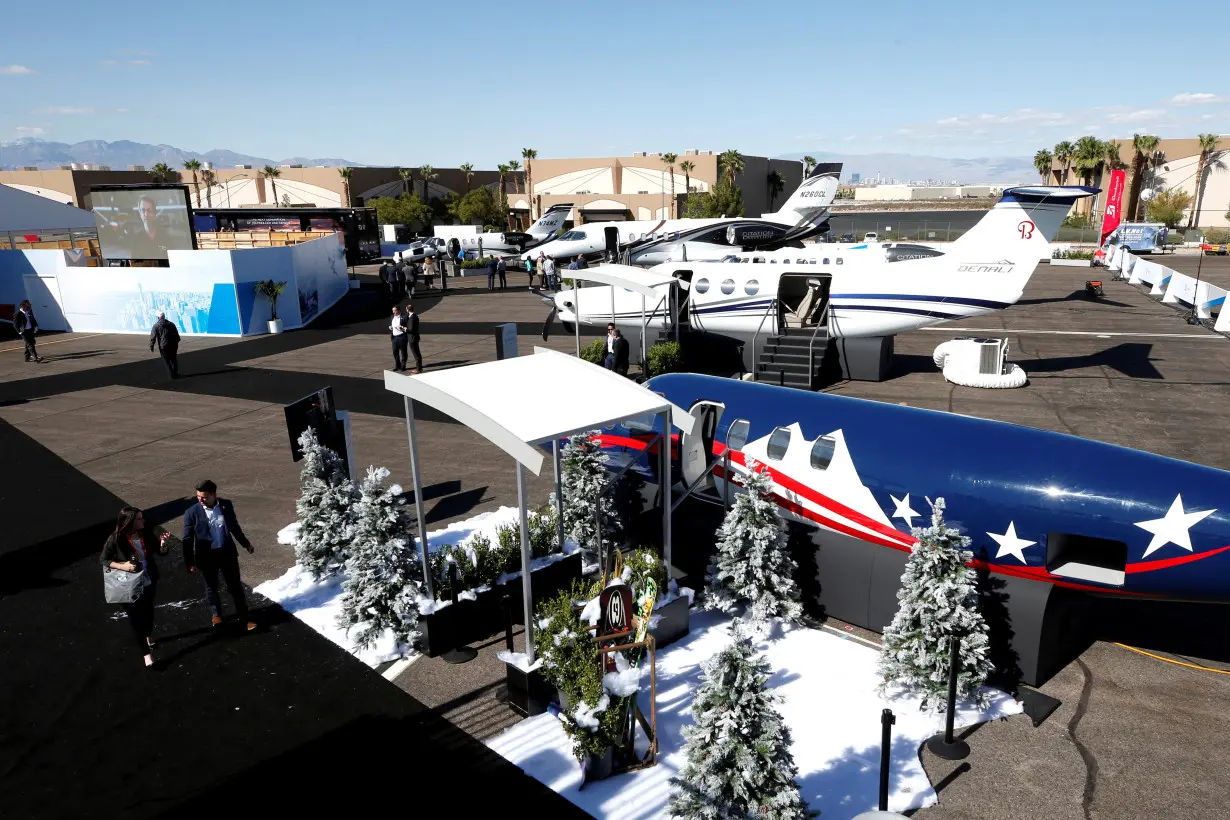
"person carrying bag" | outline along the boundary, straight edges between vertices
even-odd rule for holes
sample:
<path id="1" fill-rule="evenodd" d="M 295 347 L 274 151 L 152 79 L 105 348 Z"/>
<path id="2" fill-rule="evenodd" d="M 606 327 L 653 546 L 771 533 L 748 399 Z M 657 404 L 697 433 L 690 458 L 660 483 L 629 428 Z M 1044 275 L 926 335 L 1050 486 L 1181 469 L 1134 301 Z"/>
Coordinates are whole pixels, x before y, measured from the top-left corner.
<path id="1" fill-rule="evenodd" d="M 115 530 L 107 539 L 100 558 L 103 570 L 105 600 L 109 603 L 122 605 L 147 667 L 154 665 L 151 650 L 155 645 L 152 639 L 155 594 L 158 572 L 153 553 L 154 540 L 149 534 L 142 511 L 132 507 L 124 507 L 119 514 Z M 169 534 L 165 532 L 158 541 L 157 551 L 162 554 L 167 553 Z"/>

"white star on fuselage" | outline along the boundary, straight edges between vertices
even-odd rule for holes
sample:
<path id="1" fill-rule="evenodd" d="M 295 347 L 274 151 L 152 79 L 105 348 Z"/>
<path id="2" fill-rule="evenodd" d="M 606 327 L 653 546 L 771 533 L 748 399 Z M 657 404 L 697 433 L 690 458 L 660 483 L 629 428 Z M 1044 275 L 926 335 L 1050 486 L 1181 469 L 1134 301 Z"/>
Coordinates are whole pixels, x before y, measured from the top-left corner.
<path id="1" fill-rule="evenodd" d="M 907 527 L 912 527 L 912 517 L 921 517 L 920 513 L 913 510 L 910 506 L 910 496 L 907 492 L 903 499 L 898 499 L 890 493 L 890 498 L 894 502 L 895 510 L 892 516 L 894 518 L 900 518 L 906 521 Z"/>
<path id="2" fill-rule="evenodd" d="M 1147 557 L 1168 543 L 1173 543 L 1189 552 L 1193 550 L 1189 531 L 1191 527 L 1215 511 L 1215 509 L 1189 513 L 1184 511 L 1181 494 L 1178 494 L 1163 518 L 1134 523 L 1135 525 L 1151 533 L 1152 538 L 1142 557 Z"/>
<path id="3" fill-rule="evenodd" d="M 1010 522 L 1005 534 L 986 533 L 999 544 L 999 549 L 995 557 L 997 559 L 1009 554 L 1015 557 L 1023 564 L 1027 563 L 1023 553 L 1024 549 L 1038 543 L 1020 538 L 1016 534 L 1014 522 Z"/>

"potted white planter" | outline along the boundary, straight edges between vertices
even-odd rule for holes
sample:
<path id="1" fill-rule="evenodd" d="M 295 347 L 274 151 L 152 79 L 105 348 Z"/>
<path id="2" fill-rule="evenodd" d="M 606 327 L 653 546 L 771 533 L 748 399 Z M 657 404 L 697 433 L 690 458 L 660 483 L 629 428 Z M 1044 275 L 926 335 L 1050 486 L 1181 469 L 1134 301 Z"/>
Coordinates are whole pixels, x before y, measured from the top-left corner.
<path id="1" fill-rule="evenodd" d="M 287 281 L 276 282 L 272 280 L 258 281 L 255 286 L 256 292 L 266 296 L 270 305 L 270 320 L 266 323 L 269 334 L 280 334 L 283 330 L 283 321 L 277 317 L 277 300 L 287 285 Z"/>

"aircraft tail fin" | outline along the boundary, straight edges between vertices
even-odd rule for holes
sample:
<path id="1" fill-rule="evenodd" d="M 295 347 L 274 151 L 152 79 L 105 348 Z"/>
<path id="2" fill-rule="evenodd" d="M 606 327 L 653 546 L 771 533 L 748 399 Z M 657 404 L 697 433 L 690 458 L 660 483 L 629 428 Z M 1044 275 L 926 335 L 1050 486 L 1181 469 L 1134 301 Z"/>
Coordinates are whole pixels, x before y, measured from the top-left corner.
<path id="1" fill-rule="evenodd" d="M 800 227 L 817 223 L 826 218 L 838 191 L 841 167 L 841 163 L 826 163 L 817 166 L 783 204 L 780 210 L 772 214 L 764 214 L 763 218 L 771 218 Z"/>
<path id="2" fill-rule="evenodd" d="M 547 209 L 526 231 L 537 240 L 547 239 L 556 234 L 563 225 L 572 208 L 572 204 L 556 204 Z"/>

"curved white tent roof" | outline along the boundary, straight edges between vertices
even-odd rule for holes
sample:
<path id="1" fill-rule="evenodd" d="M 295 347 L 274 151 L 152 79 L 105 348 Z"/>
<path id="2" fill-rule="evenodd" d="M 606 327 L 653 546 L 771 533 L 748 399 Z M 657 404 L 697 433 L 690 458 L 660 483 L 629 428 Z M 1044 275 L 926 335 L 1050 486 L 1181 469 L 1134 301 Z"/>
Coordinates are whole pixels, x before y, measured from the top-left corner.
<path id="1" fill-rule="evenodd" d="M 388 371 L 384 373 L 385 388 L 450 415 L 475 430 L 537 475 L 541 470 L 545 456 L 537 445 L 634 417 L 669 411 L 673 425 L 690 434 L 695 420 L 690 414 L 649 389 L 611 371 L 572 356 L 536 346 L 535 354 L 426 373 L 414 376 Z"/>
<path id="2" fill-rule="evenodd" d="M 80 230 L 94 230 L 96 225 L 93 213 L 5 185 L 0 185 L 0 233 L 41 232 Z"/>
<path id="3" fill-rule="evenodd" d="M 619 264 L 605 264 L 600 266 L 573 271 L 564 271 L 561 275 L 580 281 L 611 285 L 639 293 L 647 297 L 656 299 L 661 297 L 661 293 L 653 289 L 657 286 L 676 283 L 677 279 L 673 276 L 634 266 Z"/>

